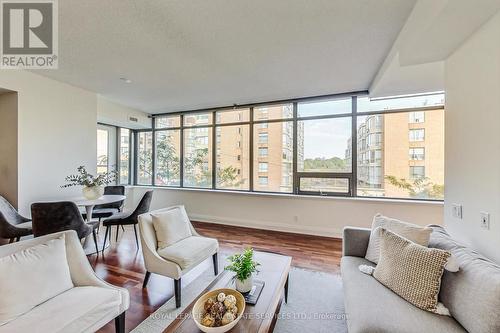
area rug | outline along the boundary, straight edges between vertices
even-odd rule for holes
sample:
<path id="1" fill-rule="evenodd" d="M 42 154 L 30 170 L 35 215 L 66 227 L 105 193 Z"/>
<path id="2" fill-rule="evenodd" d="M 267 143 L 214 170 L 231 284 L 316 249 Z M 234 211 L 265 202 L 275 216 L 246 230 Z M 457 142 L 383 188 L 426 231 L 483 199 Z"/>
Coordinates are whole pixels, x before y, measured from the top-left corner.
<path id="1" fill-rule="evenodd" d="M 336 332 L 343 333 L 347 331 L 343 298 L 342 283 L 340 276 L 332 274 L 311 271 L 292 267 L 289 280 L 289 296 L 288 303 L 282 305 L 274 332 L 281 333 L 304 332 L 327 333 Z M 175 299 L 171 298 L 162 306 L 134 329 L 132 333 L 151 333 L 162 332 L 176 317 L 184 308 L 175 309 Z M 202 290 L 214 279 L 212 270 L 208 269 L 188 285 L 183 287 L 183 304 L 187 305 L 191 303 Z"/>

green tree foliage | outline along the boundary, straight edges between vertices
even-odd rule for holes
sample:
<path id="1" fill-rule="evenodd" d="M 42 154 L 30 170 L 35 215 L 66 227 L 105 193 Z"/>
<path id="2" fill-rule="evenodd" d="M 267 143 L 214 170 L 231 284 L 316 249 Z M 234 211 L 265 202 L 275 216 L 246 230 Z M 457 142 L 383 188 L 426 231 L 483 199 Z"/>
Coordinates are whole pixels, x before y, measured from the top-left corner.
<path id="1" fill-rule="evenodd" d="M 309 171 L 320 170 L 337 170 L 341 171 L 345 170 L 346 166 L 346 161 L 338 157 L 332 157 L 330 158 L 326 158 L 304 159 L 304 169 Z"/>
<path id="2" fill-rule="evenodd" d="M 389 175 L 385 177 L 389 182 L 393 186 L 406 190 L 411 197 L 418 198 L 423 198 L 444 199 L 444 185 L 440 184 L 436 184 L 430 181 L 428 177 L 417 178 L 413 180 L 407 180 L 404 178 L 398 178 L 394 176 Z"/>

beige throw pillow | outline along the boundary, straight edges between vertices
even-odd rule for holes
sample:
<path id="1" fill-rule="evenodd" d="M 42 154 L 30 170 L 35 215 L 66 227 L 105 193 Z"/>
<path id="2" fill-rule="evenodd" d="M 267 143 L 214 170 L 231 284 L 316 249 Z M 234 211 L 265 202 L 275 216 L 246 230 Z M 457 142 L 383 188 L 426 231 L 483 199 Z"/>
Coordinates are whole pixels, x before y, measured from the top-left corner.
<path id="1" fill-rule="evenodd" d="M 450 314 L 442 304 L 438 303 L 438 296 L 440 289 L 442 275 L 446 264 L 452 253 L 444 250 L 433 248 L 429 248 L 419 245 L 392 232 L 380 227 L 376 229 L 380 237 L 380 260 L 374 271 L 373 276 L 381 283 L 412 304 L 421 309 L 440 314 Z"/>
<path id="2" fill-rule="evenodd" d="M 393 232 L 418 244 L 424 246 L 428 246 L 430 236 L 432 229 L 427 227 L 423 227 L 384 216 L 378 213 L 373 219 L 371 232 L 368 246 L 365 258 L 375 263 L 378 263 L 380 250 L 380 242 L 379 235 L 375 232 L 376 228 L 381 227 Z"/>
<path id="3" fill-rule="evenodd" d="M 158 249 L 162 249 L 188 237 L 192 236 L 188 218 L 180 207 L 177 207 L 164 212 L 152 214 L 152 221 L 156 234 L 158 246 Z"/>
<path id="4" fill-rule="evenodd" d="M 58 238 L 50 240 L 45 243 L 36 245 L 4 257 L 0 258 L 0 326 L 28 312 L 38 305 L 74 287 L 71 277 L 67 260 L 64 234 Z"/>

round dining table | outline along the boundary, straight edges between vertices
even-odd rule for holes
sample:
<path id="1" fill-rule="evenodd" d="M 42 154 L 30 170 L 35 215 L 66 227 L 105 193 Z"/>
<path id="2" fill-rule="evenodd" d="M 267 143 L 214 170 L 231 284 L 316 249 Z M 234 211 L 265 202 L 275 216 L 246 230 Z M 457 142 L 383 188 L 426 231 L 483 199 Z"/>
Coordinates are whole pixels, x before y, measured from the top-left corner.
<path id="1" fill-rule="evenodd" d="M 99 198 L 91 200 L 81 197 L 70 199 L 70 201 L 74 202 L 77 206 L 85 208 L 86 214 L 86 222 L 91 221 L 94 207 L 98 205 L 108 204 L 123 201 L 127 198 L 123 195 L 104 195 Z M 94 254 L 96 252 L 94 244 L 90 240 L 89 235 L 85 240 L 83 246 L 86 255 Z M 100 237 L 98 237 L 98 248 L 102 249 L 103 242 L 100 241 Z M 107 247 L 110 243 L 109 241 Z"/>

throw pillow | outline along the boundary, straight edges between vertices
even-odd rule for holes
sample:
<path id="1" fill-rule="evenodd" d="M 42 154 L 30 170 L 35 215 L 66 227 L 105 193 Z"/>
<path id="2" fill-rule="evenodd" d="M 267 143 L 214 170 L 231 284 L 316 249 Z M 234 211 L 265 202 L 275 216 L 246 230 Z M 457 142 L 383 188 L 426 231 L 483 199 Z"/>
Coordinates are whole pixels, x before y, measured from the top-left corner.
<path id="1" fill-rule="evenodd" d="M 374 218 L 372 223 L 372 227 L 367 250 L 365 257 L 366 259 L 375 263 L 378 263 L 380 250 L 380 239 L 378 233 L 375 231 L 377 227 L 382 227 L 412 241 L 423 246 L 428 246 L 430 236 L 432 229 L 427 227 L 423 227 L 384 216 L 378 213 Z"/>
<path id="2" fill-rule="evenodd" d="M 189 221 L 179 206 L 170 210 L 164 212 L 152 214 L 152 220 L 157 239 L 158 249 L 162 249 L 188 237 L 192 236 Z"/>
<path id="3" fill-rule="evenodd" d="M 0 259 L 0 307 L 0 326 L 28 312 L 38 305 L 74 287 L 67 262 L 65 241 L 64 234 L 62 236 L 20 251 L 1 258 Z"/>
<path id="4" fill-rule="evenodd" d="M 383 228 L 377 228 L 380 238 L 380 260 L 373 273 L 374 278 L 384 285 L 409 302 L 421 309 L 440 314 L 450 314 L 443 305 L 438 303 L 438 296 L 441 284 L 441 280 L 445 266 L 452 253 L 440 249 L 424 247 Z"/>

